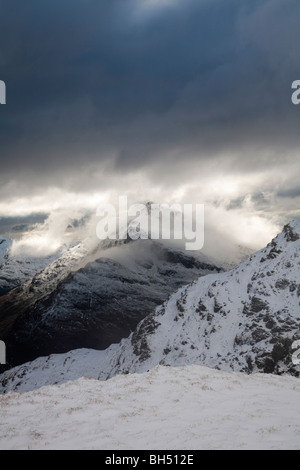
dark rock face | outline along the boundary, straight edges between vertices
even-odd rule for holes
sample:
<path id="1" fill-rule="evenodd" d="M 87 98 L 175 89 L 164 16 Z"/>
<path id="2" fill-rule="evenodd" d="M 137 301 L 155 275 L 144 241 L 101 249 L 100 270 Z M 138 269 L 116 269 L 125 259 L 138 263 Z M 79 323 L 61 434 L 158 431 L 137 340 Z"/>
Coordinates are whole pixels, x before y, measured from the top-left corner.
<path id="1" fill-rule="evenodd" d="M 292 224 L 286 224 L 288 225 L 284 226 L 283 232 L 284 232 L 286 240 L 289 242 L 295 242 L 300 239 L 300 237 L 296 230 L 290 225 Z"/>
<path id="2" fill-rule="evenodd" d="M 249 316 L 260 312 L 263 310 L 268 310 L 268 304 L 263 300 L 257 297 L 253 296 L 250 303 L 244 305 L 244 308 L 243 313 L 244 313 Z"/>
<path id="3" fill-rule="evenodd" d="M 0 299 L 1 314 L 0 327 L 7 345 L 7 354 L 12 366 L 49 354 L 66 352 L 72 349 L 81 348 L 103 349 L 129 335 L 135 328 L 139 322 L 167 299 L 169 295 L 185 284 L 207 273 L 221 270 L 188 254 L 166 248 L 158 242 L 143 240 L 117 247 L 120 252 L 120 259 L 101 258 L 72 273 L 67 274 L 65 268 L 60 275 L 59 266 L 67 264 L 59 260 L 54 264 L 53 269 L 36 276 L 23 288 L 19 288 Z M 122 249 L 127 255 L 122 259 Z M 58 274 L 56 280 L 55 270 Z"/>

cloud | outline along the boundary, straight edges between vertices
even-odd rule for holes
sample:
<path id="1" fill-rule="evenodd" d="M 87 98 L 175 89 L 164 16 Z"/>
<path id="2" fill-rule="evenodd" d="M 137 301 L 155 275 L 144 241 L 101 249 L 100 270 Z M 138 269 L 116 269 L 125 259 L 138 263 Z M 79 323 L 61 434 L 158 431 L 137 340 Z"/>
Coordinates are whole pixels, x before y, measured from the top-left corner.
<path id="1" fill-rule="evenodd" d="M 82 241 L 88 236 L 92 240 L 96 238 L 91 229 L 90 231 L 90 220 L 92 215 L 82 209 L 78 209 L 66 210 L 58 209 L 52 211 L 43 223 L 38 223 L 30 227 L 28 231 L 24 232 L 21 237 L 13 240 L 11 251 L 13 256 L 22 257 L 26 256 L 41 257 L 52 255 L 56 252 L 63 246 L 69 246 L 76 241 Z"/>
<path id="2" fill-rule="evenodd" d="M 49 213 L 67 207 L 89 207 L 104 194 L 109 197 L 116 192 L 130 194 L 133 199 L 168 201 L 178 190 L 214 207 L 213 200 L 236 216 L 249 195 L 257 215 L 263 213 L 272 220 L 275 213 L 280 219 L 293 215 L 297 208 L 284 202 L 293 198 L 300 170 L 298 151 L 300 142 L 299 125 L 299 109 L 291 104 L 291 83 L 300 77 L 297 45 L 300 41 L 300 31 L 297 20 L 300 14 L 300 3 L 295 0 L 189 0 L 181 1 L 127 0 L 74 0 L 71 5 L 65 0 L 46 2 L 31 0 L 27 2 L 3 0 L 1 4 L 0 41 L 5 44 L 0 53 L 1 78 L 7 84 L 7 105 L 0 107 L 0 215 L 21 215 L 37 212 Z"/>
<path id="3" fill-rule="evenodd" d="M 297 188 L 291 188 L 286 190 L 282 190 L 278 191 L 277 195 L 280 197 L 285 198 L 292 198 L 292 199 L 300 197 L 300 187 L 295 187 Z"/>
<path id="4" fill-rule="evenodd" d="M 34 228 L 36 224 L 43 223 L 47 217 L 47 214 L 33 214 L 31 212 L 29 216 L 23 216 L 11 217 L 13 216 L 5 217 L 0 217 L 0 234 L 8 233 L 13 231 L 15 234 L 24 232 L 25 231 L 29 231 Z M 7 214 L 10 214 L 10 211 L 8 209 Z"/>

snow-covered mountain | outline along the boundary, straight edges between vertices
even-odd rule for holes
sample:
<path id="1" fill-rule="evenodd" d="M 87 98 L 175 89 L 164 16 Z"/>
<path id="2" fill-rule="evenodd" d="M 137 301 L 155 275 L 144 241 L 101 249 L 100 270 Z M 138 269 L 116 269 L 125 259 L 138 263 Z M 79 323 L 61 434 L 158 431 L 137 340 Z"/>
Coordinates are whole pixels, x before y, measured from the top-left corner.
<path id="1" fill-rule="evenodd" d="M 82 376 L 105 379 L 121 373 L 144 372 L 159 364 L 176 366 L 190 364 L 201 364 L 224 370 L 242 371 L 248 373 L 259 371 L 279 374 L 286 373 L 299 376 L 300 366 L 292 365 L 291 343 L 300 337 L 300 221 L 295 221 L 284 227 L 283 232 L 270 242 L 267 247 L 259 251 L 230 271 L 205 276 L 178 290 L 170 299 L 139 323 L 135 331 L 127 338 L 103 351 L 80 349 L 64 354 L 40 358 L 32 362 L 13 369 L 0 376 L 0 391 L 5 392 L 10 390 L 27 391 L 45 385 L 73 380 Z"/>
<path id="2" fill-rule="evenodd" d="M 12 243 L 12 241 L 6 238 L 0 238 L 0 296 L 8 290 L 7 281 L 3 275 L 2 270 L 3 266 L 7 260 L 9 251 Z"/>
<path id="3" fill-rule="evenodd" d="M 52 263 L 64 253 L 68 248 L 66 244 L 62 246 L 52 254 L 47 256 L 29 256 L 24 254 L 12 255 L 11 250 L 13 240 L 0 238 L 0 296 L 1 296 L 24 283 L 33 277 Z"/>
<path id="4" fill-rule="evenodd" d="M 203 256 L 183 251 L 178 248 L 164 245 L 157 240 L 124 240 L 99 243 L 92 249 L 83 243 L 73 247 L 27 282 L 0 298 L 0 337 L 7 343 L 7 356 L 10 364 L 19 364 L 43 355 L 68 351 L 80 347 L 103 349 L 127 336 L 135 328 L 139 321 L 150 313 L 180 287 L 207 273 L 221 271 Z"/>
<path id="5" fill-rule="evenodd" d="M 300 368 L 292 364 L 291 346 L 293 341 L 300 338 L 300 221 L 295 221 L 285 227 L 281 233 L 264 249 L 259 251 L 229 272 L 209 275 L 181 289 L 153 314 L 140 323 L 128 340 L 122 342 L 112 362 L 111 375 L 126 371 L 144 371 L 158 364 L 181 365 L 197 363 L 224 370 L 243 371 L 249 373 L 255 371 L 273 372 L 279 374 L 287 372 L 299 376 Z"/>
<path id="6" fill-rule="evenodd" d="M 2 266 L 5 258 L 10 248 L 12 243 L 10 239 L 4 238 L 0 238 L 0 266 Z"/>
<path id="7" fill-rule="evenodd" d="M 119 376 L 105 382 L 83 378 L 60 386 L 54 385 L 22 395 L 13 393 L 0 397 L 1 422 L 0 449 L 62 449 L 143 450 L 176 449 L 180 450 L 225 449 L 299 449 L 299 403 L 300 381 L 293 377 L 281 377 L 261 374 L 248 376 L 244 374 L 223 372 L 199 366 L 188 366 L 175 368 L 159 366 L 148 373 Z"/>

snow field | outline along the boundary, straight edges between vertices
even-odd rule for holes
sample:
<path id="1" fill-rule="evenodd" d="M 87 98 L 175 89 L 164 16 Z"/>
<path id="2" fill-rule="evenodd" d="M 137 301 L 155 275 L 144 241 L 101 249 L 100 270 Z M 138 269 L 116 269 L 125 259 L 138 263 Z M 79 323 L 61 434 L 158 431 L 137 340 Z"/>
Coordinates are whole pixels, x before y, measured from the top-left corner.
<path id="1" fill-rule="evenodd" d="M 201 366 L 194 365 L 175 368 L 159 366 L 147 373 L 117 376 L 107 381 L 83 378 L 60 385 L 49 386 L 24 394 L 12 392 L 0 397 L 1 420 L 0 425 L 0 449 L 113 449 L 117 450 L 144 449 L 168 450 L 227 449 L 300 449 L 300 415 L 299 411 L 300 383 L 297 378 L 255 374 L 249 376 L 239 373 L 218 371 Z"/>

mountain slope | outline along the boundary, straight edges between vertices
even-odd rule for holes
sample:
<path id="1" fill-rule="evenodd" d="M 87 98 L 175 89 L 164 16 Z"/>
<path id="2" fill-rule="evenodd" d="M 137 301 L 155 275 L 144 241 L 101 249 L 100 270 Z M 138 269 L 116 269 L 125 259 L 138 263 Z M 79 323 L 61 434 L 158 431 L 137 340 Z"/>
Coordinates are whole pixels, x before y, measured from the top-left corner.
<path id="1" fill-rule="evenodd" d="M 8 257 L 8 254 L 12 243 L 10 239 L 4 238 L 0 238 L 0 296 L 8 290 L 9 290 L 9 287 L 8 282 L 5 277 L 2 273 L 3 267 Z"/>
<path id="2" fill-rule="evenodd" d="M 146 374 L 119 376 L 105 382 L 83 378 L 60 386 L 49 386 L 36 391 L 21 395 L 13 393 L 0 397 L 1 423 L 0 449 L 100 449 L 104 450 L 173 449 L 199 450 L 205 449 L 299 449 L 299 434 L 300 422 L 299 413 L 295 412 L 299 407 L 300 382 L 292 377 L 266 376 L 262 374 L 247 376 L 243 374 L 218 371 L 199 366 L 188 366 L 177 368 L 159 366 Z"/>
<path id="3" fill-rule="evenodd" d="M 11 252 L 12 240 L 8 239 L 0 239 L 0 297 L 11 290 L 23 284 L 56 260 L 63 255 L 64 252 L 67 251 L 68 247 L 64 245 L 51 255 L 39 257 L 28 256 L 24 254 L 12 255 Z"/>
<path id="4" fill-rule="evenodd" d="M 23 284 L 0 297 L 0 336 L 3 340 L 12 327 L 17 317 L 27 310 L 33 307 L 37 301 L 44 297 L 52 292 L 59 281 L 66 278 L 69 273 L 77 269 L 81 266 L 82 258 L 88 253 L 84 246 L 81 244 L 68 250 L 56 260 L 51 263 Z"/>
<path id="5" fill-rule="evenodd" d="M 75 348 L 83 347 L 103 349 L 127 336 L 135 328 L 139 321 L 151 312 L 181 286 L 209 272 L 221 271 L 217 267 L 209 264 L 205 258 L 180 251 L 151 240 L 140 240 L 106 244 L 105 250 L 101 244 L 92 252 L 80 245 L 70 250 L 40 273 L 19 288 L 0 298 L 0 334 L 7 344 L 7 356 L 11 365 L 19 364 L 43 355 L 68 351 Z"/>
<path id="6" fill-rule="evenodd" d="M 0 266 L 2 266 L 5 258 L 10 247 L 12 242 L 9 239 L 5 238 L 0 238 Z"/>
<path id="7" fill-rule="evenodd" d="M 243 371 L 247 372 L 258 371 L 281 373 L 287 372 L 299 376 L 299 366 L 293 366 L 291 359 L 291 343 L 300 336 L 300 221 L 289 224 L 265 249 L 259 251 L 234 269 L 225 273 L 209 275 L 178 291 L 169 301 L 141 323 L 129 339 L 120 346 L 119 355 L 114 358 L 112 373 L 116 374 L 127 369 L 131 371 L 144 371 L 158 364 L 180 365 L 196 363 L 227 370 Z"/>
<path id="8" fill-rule="evenodd" d="M 259 251 L 230 272 L 208 275 L 177 291 L 170 299 L 139 323 L 135 331 L 127 338 L 103 351 L 80 349 L 65 354 L 48 356 L 13 369 L 0 376 L 0 390 L 4 393 L 11 390 L 27 391 L 45 385 L 73 380 L 83 375 L 88 377 L 106 379 L 120 373 L 143 372 L 160 364 L 171 365 L 202 364 L 225 370 L 242 371 L 248 373 L 257 371 L 272 372 L 278 374 L 287 373 L 298 376 L 300 371 L 300 366 L 293 366 L 291 358 L 291 343 L 300 337 L 300 222 L 292 222 L 264 249 Z"/>

